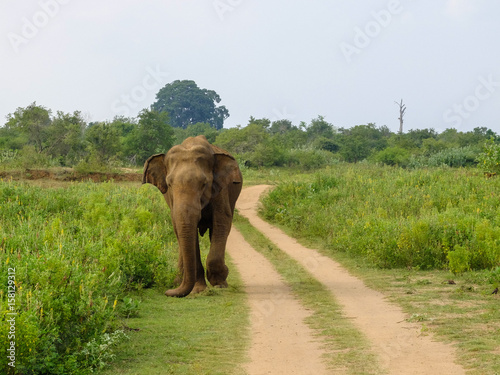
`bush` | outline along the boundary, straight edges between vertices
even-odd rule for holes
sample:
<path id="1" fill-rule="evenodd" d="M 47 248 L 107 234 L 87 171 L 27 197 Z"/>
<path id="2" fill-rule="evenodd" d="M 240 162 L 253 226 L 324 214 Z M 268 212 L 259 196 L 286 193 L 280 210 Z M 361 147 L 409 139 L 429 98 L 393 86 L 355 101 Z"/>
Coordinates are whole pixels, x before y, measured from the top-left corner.
<path id="1" fill-rule="evenodd" d="M 476 157 L 477 159 L 478 152 L 477 148 L 469 146 L 464 147 L 445 149 L 429 156 L 415 156 L 411 157 L 408 166 L 412 168 L 427 167 L 440 167 L 444 166 L 451 167 L 465 167 L 477 165 Z"/>
<path id="2" fill-rule="evenodd" d="M 404 167 L 409 163 L 410 154 L 407 150 L 400 147 L 389 147 L 375 154 L 372 159 L 376 162 L 382 163 L 386 165 L 395 166 L 400 166 Z"/>
<path id="3" fill-rule="evenodd" d="M 177 250 L 172 249 L 175 239 L 165 204 L 155 189 L 147 186 L 133 190 L 108 183 L 99 185 L 90 183 L 75 184 L 65 189 L 43 189 L 11 182 L 0 182 L 0 263 L 15 270 L 16 288 L 16 371 L 20 374 L 86 374 L 101 367 L 111 356 L 111 343 L 119 339 L 117 319 L 124 298 L 129 290 L 156 285 L 173 286 Z M 9 307 L 7 295 L 7 271 L 0 274 L 0 303 L 1 307 L 0 346 L 6 348 L 9 341 L 6 318 Z M 6 374 L 8 369 L 6 356 L 0 356 L 0 371 Z"/>
<path id="4" fill-rule="evenodd" d="M 477 156 L 477 161 L 481 167 L 485 172 L 493 174 L 500 174 L 500 144 L 496 143 L 491 139 L 483 145 L 483 149 L 481 153 Z"/>
<path id="5" fill-rule="evenodd" d="M 329 151 L 313 149 L 301 148 L 303 149 L 293 149 L 288 151 L 287 160 L 287 165 L 291 167 L 297 167 L 303 170 L 308 170 L 320 168 L 333 164 L 338 163 L 338 159 Z"/>

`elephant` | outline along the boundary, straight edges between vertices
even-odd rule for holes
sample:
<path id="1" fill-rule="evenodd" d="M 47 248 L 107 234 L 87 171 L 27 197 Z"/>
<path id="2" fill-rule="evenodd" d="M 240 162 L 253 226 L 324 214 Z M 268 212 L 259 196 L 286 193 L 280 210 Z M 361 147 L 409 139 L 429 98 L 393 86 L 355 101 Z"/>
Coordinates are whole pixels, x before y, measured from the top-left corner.
<path id="1" fill-rule="evenodd" d="M 226 151 L 208 142 L 204 135 L 189 137 L 182 144 L 174 146 L 165 154 L 157 154 L 148 158 L 144 165 L 142 184 L 149 183 L 157 187 L 163 195 L 170 209 L 173 226 L 179 244 L 179 269 L 182 280 L 179 287 L 165 291 L 165 295 L 175 297 L 184 297 L 191 293 L 198 293 L 206 289 L 205 272 L 201 261 L 198 232 L 202 236 L 209 230 L 210 248 L 206 263 L 208 281 L 215 287 L 227 288 L 228 268 L 225 263 L 225 250 L 227 238 L 230 233 L 235 205 L 242 188 L 243 178 L 237 162 L 233 156 Z"/>

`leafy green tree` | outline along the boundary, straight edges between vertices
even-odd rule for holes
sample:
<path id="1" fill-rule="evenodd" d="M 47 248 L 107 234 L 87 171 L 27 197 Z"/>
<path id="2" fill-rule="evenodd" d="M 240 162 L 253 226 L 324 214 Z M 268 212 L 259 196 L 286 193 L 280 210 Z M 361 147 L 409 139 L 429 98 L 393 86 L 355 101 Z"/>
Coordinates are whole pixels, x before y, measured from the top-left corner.
<path id="1" fill-rule="evenodd" d="M 12 114 L 8 114 L 6 127 L 10 129 L 17 129 L 26 136 L 29 144 L 34 146 L 36 151 L 40 153 L 47 147 L 47 143 L 49 136 L 48 129 L 51 124 L 51 111 L 42 106 L 36 105 L 36 102 L 34 102 L 25 108 L 20 107 Z"/>
<path id="2" fill-rule="evenodd" d="M 248 154 L 246 159 L 246 164 L 253 167 L 258 166 L 270 167 L 275 166 L 283 166 L 286 162 L 286 153 L 284 148 L 279 142 L 274 139 L 268 138 L 263 143 L 257 144 L 255 148 L 252 153 Z"/>
<path id="3" fill-rule="evenodd" d="M 131 151 L 131 162 L 142 163 L 150 156 L 157 153 L 165 152 L 173 146 L 174 142 L 174 132 L 169 123 L 169 118 L 168 113 L 145 109 L 139 113 L 137 126 L 131 133 L 129 141 L 129 147 Z"/>
<path id="4" fill-rule="evenodd" d="M 334 140 L 321 136 L 317 138 L 316 138 L 313 144 L 315 149 L 323 150 L 328 151 L 334 153 L 338 151 L 339 150 L 339 146 Z"/>
<path id="5" fill-rule="evenodd" d="M 222 100 L 214 90 L 200 89 L 194 81 L 190 80 L 177 80 L 161 88 L 156 96 L 156 102 L 152 104 L 152 109 L 161 112 L 166 112 L 169 114 L 172 126 L 184 128 L 191 124 L 200 123 L 208 123 L 216 129 L 221 129 L 225 119 L 229 118 L 229 113 L 225 106 L 216 106 Z"/>
<path id="6" fill-rule="evenodd" d="M 451 148 L 455 146 L 454 144 L 447 144 L 445 141 L 431 137 L 423 140 L 421 148 L 419 153 L 426 156 L 430 156 L 431 155 L 442 151 L 448 148 Z"/>
<path id="7" fill-rule="evenodd" d="M 310 141 L 312 141 L 317 138 L 321 137 L 329 139 L 332 139 L 336 133 L 336 131 L 332 124 L 328 123 L 323 116 L 319 116 L 312 120 L 310 124 L 307 128 L 307 134 Z"/>
<path id="8" fill-rule="evenodd" d="M 87 149 L 93 162 L 104 164 L 108 162 L 117 154 L 120 149 L 120 141 L 118 129 L 109 123 L 103 122 L 92 124 L 85 130 L 85 140 L 87 145 Z"/>
<path id="9" fill-rule="evenodd" d="M 72 165 L 76 163 L 83 157 L 84 147 L 84 133 L 86 125 L 79 111 L 75 111 L 73 114 L 65 113 L 58 111 L 56 116 L 51 123 L 47 130 L 48 139 L 47 141 L 48 145 L 45 151 L 48 155 L 54 158 L 58 158 L 61 165 Z"/>
<path id="10" fill-rule="evenodd" d="M 273 121 L 269 129 L 270 133 L 272 134 L 276 134 L 283 135 L 289 132 L 293 129 L 295 128 L 290 120 L 286 119 L 282 119 L 282 120 Z"/>
<path id="11" fill-rule="evenodd" d="M 408 139 L 412 145 L 413 144 L 416 147 L 421 147 L 424 140 L 426 139 L 433 138 L 437 138 L 438 133 L 433 129 L 432 128 L 430 129 L 412 129 L 405 134 L 404 137 Z"/>
<path id="12" fill-rule="evenodd" d="M 207 123 L 198 123 L 190 125 L 185 129 L 179 128 L 174 128 L 175 138 L 175 143 L 178 144 L 182 143 L 186 138 L 191 137 L 195 137 L 199 135 L 204 135 L 210 143 L 214 143 L 219 132 L 219 131 L 214 128 Z"/>
<path id="13" fill-rule="evenodd" d="M 22 149 L 23 145 L 27 144 L 27 137 L 22 133 L 20 129 L 5 126 L 0 128 L 0 150 L 17 150 Z"/>
<path id="14" fill-rule="evenodd" d="M 339 152 L 345 161 L 352 162 L 358 162 L 367 158 L 374 152 L 379 151 L 387 147 L 388 134 L 385 127 L 379 129 L 372 123 L 365 125 L 358 125 L 348 129 L 339 129 L 340 134 L 336 139 L 340 146 L 340 150 Z"/>
<path id="15" fill-rule="evenodd" d="M 262 124 L 252 123 L 243 128 L 237 127 L 228 129 L 221 132 L 216 139 L 215 144 L 232 153 L 242 155 L 255 151 L 258 145 L 268 141 L 270 137 L 269 133 L 263 128 Z"/>
<path id="16" fill-rule="evenodd" d="M 248 125 L 252 124 L 256 124 L 267 130 L 269 130 L 270 126 L 271 126 L 271 122 L 269 119 L 265 118 L 258 119 L 251 116 L 249 120 Z"/>

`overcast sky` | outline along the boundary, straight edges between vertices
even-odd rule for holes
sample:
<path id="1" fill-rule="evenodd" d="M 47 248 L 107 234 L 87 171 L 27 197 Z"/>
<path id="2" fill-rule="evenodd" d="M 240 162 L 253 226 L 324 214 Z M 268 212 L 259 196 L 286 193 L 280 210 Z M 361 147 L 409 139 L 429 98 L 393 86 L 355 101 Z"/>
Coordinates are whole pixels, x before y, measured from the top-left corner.
<path id="1" fill-rule="evenodd" d="M 193 79 L 200 87 L 215 90 L 231 114 L 224 126 L 246 125 L 250 116 L 274 120 L 288 118 L 295 124 L 307 122 L 321 114 L 336 127 L 350 127 L 361 124 L 387 125 L 393 132 L 399 129 L 397 100 L 406 103 L 405 130 L 431 127 L 439 131 L 452 127 L 464 132 L 483 125 L 500 134 L 500 2 L 489 0 L 395 0 L 387 1 L 365 0 L 135 0 L 108 1 L 96 0 L 3 0 L 0 6 L 0 124 L 4 123 L 6 115 L 35 101 L 53 111 L 82 111 L 87 121 L 112 120 L 116 114 L 135 117 L 140 110 L 153 104 L 158 89 L 175 80 Z"/>

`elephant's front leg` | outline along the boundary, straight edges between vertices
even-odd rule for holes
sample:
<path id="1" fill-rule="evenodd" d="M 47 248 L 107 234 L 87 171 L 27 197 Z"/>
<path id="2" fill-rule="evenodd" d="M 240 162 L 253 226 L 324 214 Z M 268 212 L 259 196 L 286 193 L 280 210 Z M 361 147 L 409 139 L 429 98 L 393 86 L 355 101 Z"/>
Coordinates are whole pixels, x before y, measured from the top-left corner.
<path id="1" fill-rule="evenodd" d="M 225 253 L 227 238 L 230 232 L 232 223 L 232 211 L 227 203 L 227 206 L 219 207 L 219 210 L 214 210 L 213 223 L 210 235 L 211 244 L 209 253 L 207 259 L 207 278 L 212 286 L 224 288 L 228 286 L 226 279 L 229 273 L 228 268 L 225 263 Z"/>
<path id="2" fill-rule="evenodd" d="M 207 286 L 205 278 L 205 274 L 202 262 L 201 261 L 201 256 L 199 243 L 199 239 L 197 236 L 196 243 L 196 263 L 195 284 L 191 292 L 192 293 L 197 293 L 201 292 L 205 290 Z M 179 276 L 175 279 L 175 283 L 182 284 L 184 279 L 184 273 L 183 254 L 181 249 L 179 247 L 179 258 L 178 262 Z M 175 289 L 167 291 L 167 295 L 171 296 L 176 294 Z"/>
<path id="3" fill-rule="evenodd" d="M 201 292 L 205 290 L 207 286 L 205 279 L 205 274 L 203 266 L 201 260 L 200 248 L 199 243 L 199 239 L 197 236 L 196 247 L 196 280 L 192 293 L 197 293 Z"/>

